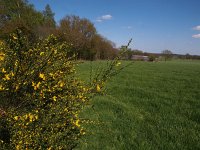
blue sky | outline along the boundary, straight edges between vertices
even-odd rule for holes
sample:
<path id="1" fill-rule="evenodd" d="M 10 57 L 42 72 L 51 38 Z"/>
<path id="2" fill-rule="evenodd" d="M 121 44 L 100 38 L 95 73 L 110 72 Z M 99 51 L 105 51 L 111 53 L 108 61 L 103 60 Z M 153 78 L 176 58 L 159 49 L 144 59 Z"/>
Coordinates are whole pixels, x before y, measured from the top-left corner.
<path id="1" fill-rule="evenodd" d="M 68 15 L 77 15 L 83 18 L 88 18 L 95 26 L 99 34 L 100 34 L 117 44 L 115 45 L 118 47 L 127 43 L 131 37 L 133 41 L 130 47 L 134 49 L 139 49 L 146 52 L 153 52 L 158 53 L 166 49 L 170 49 L 173 53 L 184 54 L 188 53 L 191 54 L 196 54 L 200 55 L 200 0 L 95 0 L 29 0 L 29 2 L 33 4 L 37 10 L 44 10 L 45 5 L 49 4 L 55 14 L 55 19 L 57 22 L 65 16 Z"/>

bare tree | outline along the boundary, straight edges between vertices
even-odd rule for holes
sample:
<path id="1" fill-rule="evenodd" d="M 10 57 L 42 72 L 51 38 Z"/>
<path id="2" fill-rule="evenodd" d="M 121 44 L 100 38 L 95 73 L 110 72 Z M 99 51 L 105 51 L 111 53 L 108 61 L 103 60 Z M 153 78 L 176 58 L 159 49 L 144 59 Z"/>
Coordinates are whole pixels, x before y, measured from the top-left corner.
<path id="1" fill-rule="evenodd" d="M 168 50 L 164 50 L 163 49 L 162 54 L 165 60 L 166 61 L 172 58 L 173 55 L 172 51 Z"/>

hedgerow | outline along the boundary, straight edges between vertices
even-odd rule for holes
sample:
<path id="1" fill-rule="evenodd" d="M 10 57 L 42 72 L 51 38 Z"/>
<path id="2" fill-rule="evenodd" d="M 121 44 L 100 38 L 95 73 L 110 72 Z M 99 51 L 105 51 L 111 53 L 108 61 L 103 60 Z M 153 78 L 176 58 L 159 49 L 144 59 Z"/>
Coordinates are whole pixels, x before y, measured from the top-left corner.
<path id="1" fill-rule="evenodd" d="M 10 35 L 9 40 L 5 42 L 0 41 L 0 147 L 7 149 L 15 149 L 19 150 L 28 149 L 73 149 L 78 144 L 78 139 L 86 133 L 85 129 L 81 126 L 83 122 L 79 116 L 80 111 L 87 105 L 92 96 L 96 93 L 101 93 L 101 90 L 108 78 L 117 72 L 119 63 L 118 58 L 110 63 L 101 73 L 97 74 L 90 84 L 87 84 L 83 82 L 75 76 L 75 66 L 77 62 L 71 51 L 70 44 L 65 43 L 61 43 L 52 35 L 46 39 L 35 44 L 30 44 L 27 37 L 23 35 L 22 31 L 18 29 L 18 30 Z"/>

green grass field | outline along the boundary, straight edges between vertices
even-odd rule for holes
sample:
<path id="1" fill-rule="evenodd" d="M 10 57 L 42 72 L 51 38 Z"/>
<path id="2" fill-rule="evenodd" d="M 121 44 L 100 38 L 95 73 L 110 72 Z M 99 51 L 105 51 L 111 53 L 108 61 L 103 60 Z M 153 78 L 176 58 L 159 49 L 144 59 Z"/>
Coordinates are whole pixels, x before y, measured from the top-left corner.
<path id="1" fill-rule="evenodd" d="M 121 71 L 121 73 L 111 79 L 107 85 L 107 95 L 95 97 L 92 101 L 93 107 L 87 108 L 82 115 L 97 122 L 94 124 L 89 124 L 87 128 L 89 132 L 81 141 L 81 143 L 77 149 L 93 149 L 123 150 L 142 149 L 146 150 L 150 149 L 155 150 L 157 149 L 162 150 L 166 149 L 169 150 L 174 149 L 179 150 L 188 149 L 195 150 L 200 149 L 200 61 L 170 61 L 166 62 L 159 62 L 155 63 L 145 62 L 136 62 L 127 68 Z M 91 65 L 88 61 L 79 66 L 78 72 L 84 80 L 88 80 Z M 103 62 L 94 62 L 92 65 L 93 69 Z M 125 64 L 130 62 L 121 62 Z"/>

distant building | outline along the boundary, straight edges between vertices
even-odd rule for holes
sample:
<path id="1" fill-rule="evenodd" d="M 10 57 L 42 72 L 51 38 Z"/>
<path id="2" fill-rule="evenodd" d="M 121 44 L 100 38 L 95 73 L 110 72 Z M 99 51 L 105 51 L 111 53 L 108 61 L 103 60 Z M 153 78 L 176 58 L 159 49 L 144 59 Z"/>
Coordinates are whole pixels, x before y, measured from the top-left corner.
<path id="1" fill-rule="evenodd" d="M 134 60 L 147 61 L 149 61 L 149 57 L 148 56 L 138 55 L 132 55 L 132 58 L 130 59 Z"/>

